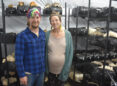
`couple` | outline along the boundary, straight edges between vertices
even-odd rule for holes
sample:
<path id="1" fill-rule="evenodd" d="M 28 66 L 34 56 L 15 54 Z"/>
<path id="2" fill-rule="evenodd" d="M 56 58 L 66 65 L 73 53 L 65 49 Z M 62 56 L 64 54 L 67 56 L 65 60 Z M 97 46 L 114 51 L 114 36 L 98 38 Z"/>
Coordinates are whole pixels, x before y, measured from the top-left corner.
<path id="1" fill-rule="evenodd" d="M 21 86 L 43 86 L 44 80 L 44 74 L 47 74 L 49 86 L 64 86 L 64 81 L 66 81 L 68 77 L 70 69 L 72 63 L 73 53 L 73 46 L 72 39 L 71 35 L 69 31 L 63 29 L 61 25 L 61 16 L 57 13 L 52 13 L 49 18 L 50 23 L 52 28 L 51 30 L 45 33 L 39 26 L 41 18 L 40 10 L 39 10 L 36 8 L 31 8 L 27 13 L 27 28 L 23 31 L 17 35 L 16 40 L 15 51 L 16 67 L 20 82 Z"/>

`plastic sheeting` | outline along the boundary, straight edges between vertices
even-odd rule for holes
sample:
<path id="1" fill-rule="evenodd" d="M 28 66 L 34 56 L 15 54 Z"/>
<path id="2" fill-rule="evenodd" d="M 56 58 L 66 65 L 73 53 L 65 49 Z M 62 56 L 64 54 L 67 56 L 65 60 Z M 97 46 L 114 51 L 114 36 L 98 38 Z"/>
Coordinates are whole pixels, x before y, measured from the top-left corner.
<path id="1" fill-rule="evenodd" d="M 63 9 L 63 15 L 66 13 L 64 12 L 65 10 L 65 1 L 67 4 L 67 6 L 69 9 L 70 7 L 72 12 L 72 7 L 73 8 L 77 6 L 88 6 L 88 1 L 90 0 L 3 0 L 5 5 L 5 9 L 9 4 L 14 4 L 12 5 L 16 7 L 17 6 L 19 1 L 23 1 L 25 5 L 29 5 L 31 1 L 37 2 L 36 3 L 40 6 L 41 6 L 43 12 L 44 6 L 48 3 L 52 3 L 56 2 L 60 3 L 63 8 L 62 11 Z M 6 20 L 6 32 L 15 32 L 17 33 L 21 31 L 26 28 L 27 24 L 26 26 L 27 23 L 26 18 L 25 16 L 12 16 L 8 17 L 7 15 Z M 91 6 L 94 7 L 108 7 L 109 3 L 109 0 L 91 0 Z M 49 19 L 48 15 L 47 17 L 43 16 L 41 20 L 40 28 L 41 26 L 44 29 L 50 28 Z M 91 22 L 90 23 L 90 27 L 104 27 L 106 26 L 106 22 L 102 21 L 103 22 L 97 21 L 93 21 Z M 87 24 L 87 23 L 86 19 L 83 19 L 79 18 L 79 23 L 78 27 L 86 26 Z M 76 19 L 75 17 L 71 17 L 70 20 L 70 27 L 75 27 L 75 23 Z M 2 16 L 1 7 L 0 10 L 0 29 L 2 26 L 2 19 L 1 14 Z M 115 23 L 111 23 L 110 27 L 115 28 L 117 27 L 117 24 Z M 117 1 L 112 1 L 112 6 L 117 7 Z M 62 18 L 63 27 L 64 25 L 65 27 L 65 20 L 64 16 Z M 1 6 L 1 0 L 0 2 L 0 8 Z M 68 23 L 68 20 L 67 21 Z"/>
<path id="2" fill-rule="evenodd" d="M 41 5 L 42 10 L 44 8 L 45 4 L 49 3 L 58 2 L 62 5 L 63 9 L 63 12 L 65 9 L 65 2 L 67 2 L 67 6 L 69 9 L 70 7 L 72 12 L 72 7 L 73 8 L 77 6 L 88 6 L 88 0 L 3 0 L 6 8 L 9 4 L 13 4 L 14 6 L 18 6 L 17 5 L 19 1 L 23 1 L 26 5 L 30 5 L 28 4 L 32 1 L 35 1 L 40 7 Z M 26 23 L 27 25 L 27 21 L 26 16 L 7 16 L 5 17 L 6 21 L 6 30 L 7 34 L 9 32 L 13 32 L 18 33 L 25 29 L 27 27 Z M 104 6 L 108 7 L 109 1 L 110 0 L 91 0 L 91 6 L 102 7 L 106 7 Z M 42 16 L 41 23 L 40 22 L 40 27 L 42 27 L 42 29 L 46 29 L 49 30 L 51 26 L 50 25 L 49 20 L 49 16 Z M 90 22 L 90 27 L 94 28 L 95 27 L 106 27 L 106 22 L 104 21 L 94 21 L 96 20 Z M 86 27 L 87 25 L 87 19 L 85 19 L 79 18 L 78 25 L 78 27 Z M 70 28 L 72 27 L 76 27 L 76 18 L 74 17 L 70 17 Z M 0 8 L 0 28 L 4 27 L 3 26 L 2 20 L 2 16 L 1 15 L 2 15 L 1 8 Z M 111 28 L 117 28 L 117 22 L 111 22 L 110 25 Z M 62 25 L 65 26 L 65 16 L 62 16 Z M 115 2 L 114 0 L 112 3 L 112 6 L 116 7 L 117 5 L 117 1 Z M 67 26 L 68 24 L 68 18 L 67 20 Z M 0 3 L 0 7 L 1 7 L 1 1 Z M 64 11 L 63 13 L 64 15 Z M 9 47 L 8 49 L 10 49 Z"/>

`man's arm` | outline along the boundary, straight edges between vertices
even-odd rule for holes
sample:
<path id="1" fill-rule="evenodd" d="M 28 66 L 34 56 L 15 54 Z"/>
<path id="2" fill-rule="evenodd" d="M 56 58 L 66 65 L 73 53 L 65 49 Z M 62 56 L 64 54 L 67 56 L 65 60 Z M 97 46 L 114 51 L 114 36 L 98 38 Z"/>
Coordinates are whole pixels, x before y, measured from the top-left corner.
<path id="1" fill-rule="evenodd" d="M 19 77 L 24 77 L 25 76 L 24 69 L 23 61 L 24 51 L 24 39 L 21 34 L 18 34 L 16 38 L 15 52 L 15 59 L 16 67 L 18 74 Z"/>

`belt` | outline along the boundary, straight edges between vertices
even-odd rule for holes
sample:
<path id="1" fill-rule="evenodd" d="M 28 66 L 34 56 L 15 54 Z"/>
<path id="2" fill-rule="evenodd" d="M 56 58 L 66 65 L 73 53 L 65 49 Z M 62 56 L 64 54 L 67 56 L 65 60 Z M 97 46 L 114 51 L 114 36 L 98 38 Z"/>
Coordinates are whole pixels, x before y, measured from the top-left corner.
<path id="1" fill-rule="evenodd" d="M 59 76 L 59 74 L 48 73 L 52 76 L 57 77 Z"/>

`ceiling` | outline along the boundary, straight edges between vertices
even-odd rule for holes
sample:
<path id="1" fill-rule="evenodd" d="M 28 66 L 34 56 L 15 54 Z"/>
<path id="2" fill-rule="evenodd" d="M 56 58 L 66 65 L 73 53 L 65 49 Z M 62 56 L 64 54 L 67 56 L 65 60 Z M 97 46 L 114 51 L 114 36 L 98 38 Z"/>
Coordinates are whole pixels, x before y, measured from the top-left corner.
<path id="1" fill-rule="evenodd" d="M 41 8 L 45 8 L 44 7 L 47 3 L 51 3 L 50 4 L 55 2 L 59 2 L 63 8 L 64 6 L 65 8 L 65 2 L 66 2 L 68 7 L 71 8 L 73 8 L 77 6 L 88 6 L 88 4 L 89 0 L 3 0 L 5 4 L 6 8 L 9 4 L 13 4 L 14 6 L 18 6 L 17 5 L 19 1 L 23 1 L 26 5 L 30 5 L 28 4 L 32 1 L 35 1 L 37 4 L 41 6 Z M 109 0 L 90 0 L 91 2 L 91 6 L 96 7 L 108 7 L 109 3 Z M 112 1 L 112 6 L 117 7 L 117 1 L 113 0 Z M 1 1 L 0 3 L 0 8 L 1 6 Z"/>

